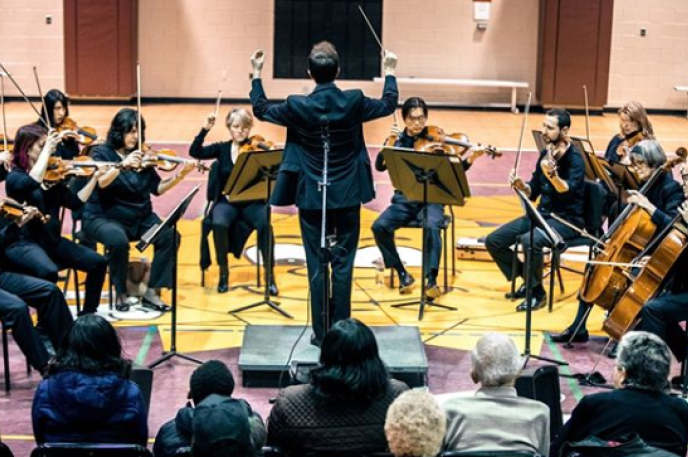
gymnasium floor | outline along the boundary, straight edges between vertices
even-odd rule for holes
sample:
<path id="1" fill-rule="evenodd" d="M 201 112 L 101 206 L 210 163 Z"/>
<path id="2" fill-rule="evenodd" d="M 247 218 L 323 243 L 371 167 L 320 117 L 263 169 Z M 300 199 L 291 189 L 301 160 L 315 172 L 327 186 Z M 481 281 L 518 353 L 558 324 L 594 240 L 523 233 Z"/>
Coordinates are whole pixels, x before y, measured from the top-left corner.
<path id="1" fill-rule="evenodd" d="M 296 317 L 292 321 L 263 308 L 230 316 L 226 311 L 260 300 L 263 292 L 256 287 L 255 267 L 251 260 L 256 239 L 250 238 L 246 256 L 230 260 L 232 291 L 222 295 L 216 293 L 217 271 L 215 265 L 206 273 L 206 288 L 201 287 L 199 263 L 200 219 L 203 213 L 206 177 L 195 172 L 173 191 L 155 201 L 156 212 L 164 216 L 190 188 L 199 184 L 203 187 L 179 227 L 183 237 L 179 258 L 179 316 L 178 349 L 204 359 L 217 358 L 229 363 L 240 386 L 237 358 L 246 325 L 307 325 L 307 291 L 297 218 L 293 209 L 274 209 L 273 222 L 276 235 L 278 263 L 276 270 L 281 306 Z M 353 295 L 353 315 L 371 325 L 419 325 L 430 363 L 429 386 L 435 394 L 473 388 L 468 375 L 471 360 L 467 352 L 482 334 L 493 331 L 505 332 L 523 346 L 525 315 L 514 312 L 515 303 L 502 298 L 509 286 L 492 262 L 457 260 L 457 275 L 449 278 L 451 289 L 439 302 L 456 307 L 457 311 L 426 310 L 424 321 L 418 323 L 417 308 L 400 310 L 389 306 L 403 298 L 394 290 L 376 283 L 371 261 L 378 257 L 369 227 L 377 215 L 388 203 L 392 190 L 388 175 L 375 173 L 378 197 L 364 208 Z M 491 232 L 496 226 L 520 215 L 522 210 L 505 181 L 514 161 L 523 116 L 504 112 L 432 110 L 429 121 L 449 131 L 467 132 L 472 142 L 492 145 L 506 153 L 500 160 L 481 159 L 468 174 L 472 196 L 463 208 L 456 208 L 456 236 L 476 238 Z M 544 335 L 564 329 L 574 316 L 580 276 L 569 272 L 564 273 L 564 294 L 556 287 L 553 313 L 544 309 L 533 313 L 533 353 L 569 362 L 570 366 L 562 368 L 563 374 L 589 372 L 606 340 L 599 331 L 591 341 L 568 350 L 551 343 Z M 28 455 L 32 445 L 30 414 L 31 399 L 40 376 L 26 377 L 23 358 L 11 342 L 12 394 L 0 397 L 0 432 L 16 455 Z M 143 105 L 148 141 L 158 147 L 173 147 L 183 156 L 206 116 L 214 107 L 209 104 Z M 111 313 L 105 304 L 100 309 L 118 325 L 128 356 L 143 364 L 153 361 L 169 343 L 169 317 L 150 313 Z M 156 369 L 149 428 L 150 438 L 184 404 L 193 365 L 176 358 Z M 669 153 L 687 142 L 688 120 L 678 116 L 652 116 L 657 136 Z M 117 106 L 71 106 L 71 115 L 79 124 L 94 126 L 103 137 Z M 404 229 L 396 237 L 413 274 L 419 278 L 420 230 Z M 599 151 L 618 129 L 615 113 L 590 118 L 590 139 Z M 543 116 L 537 113 L 529 118 L 520 175 L 528 177 L 536 162 L 530 129 L 539 129 Z M 257 411 L 267 416 L 269 409 L 268 398 L 276 396 L 276 389 L 246 389 L 237 387 L 236 396 L 248 399 Z M 372 158 L 391 127 L 392 117 L 367 124 L 365 134 Z M 13 103 L 7 105 L 9 136 L 22 125 L 36 118 L 25 104 Z M 582 395 L 595 389 L 579 386 L 574 380 L 562 378 L 563 408 L 567 414 Z M 253 131 L 279 143 L 284 142 L 284 129 L 257 122 Z M 586 136 L 584 117 L 574 115 L 572 135 Z M 590 330 L 600 330 L 604 314 L 595 309 L 589 323 Z M 603 357 L 596 369 L 610 380 L 612 362 Z M 217 125 L 209 136 L 208 141 L 226 140 L 228 132 Z M 583 268 L 581 263 L 569 263 L 575 268 Z"/>

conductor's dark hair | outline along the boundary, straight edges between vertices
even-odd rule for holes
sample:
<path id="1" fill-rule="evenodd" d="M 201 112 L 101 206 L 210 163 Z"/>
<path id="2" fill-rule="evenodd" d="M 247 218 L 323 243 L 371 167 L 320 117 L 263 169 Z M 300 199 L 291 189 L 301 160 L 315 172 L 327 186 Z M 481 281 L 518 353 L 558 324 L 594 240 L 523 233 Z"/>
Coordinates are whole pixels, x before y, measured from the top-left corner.
<path id="1" fill-rule="evenodd" d="M 133 130 L 137 125 L 137 111 L 131 108 L 123 108 L 117 113 L 113 119 L 107 135 L 107 143 L 115 149 L 120 149 L 125 146 L 124 139 L 125 135 Z M 146 123 L 142 116 L 141 120 L 142 128 L 142 132 L 138 132 L 141 137 L 141 143 L 145 142 L 145 135 Z"/>
<path id="2" fill-rule="evenodd" d="M 45 94 L 44 99 L 45 103 L 45 107 L 41 107 L 41 118 L 44 119 L 46 118 L 45 111 L 47 109 L 51 127 L 55 127 L 54 110 L 55 106 L 59 101 L 65 109 L 65 118 L 69 116 L 69 99 L 64 93 L 57 89 L 52 89 Z M 38 123 L 42 123 L 41 120 L 37 120 Z"/>
<path id="3" fill-rule="evenodd" d="M 311 371 L 311 383 L 314 387 L 316 394 L 322 398 L 335 398 L 343 401 L 367 404 L 385 394 L 388 388 L 389 377 L 388 372 L 379 355 L 378 346 L 374 335 L 371 329 L 357 319 L 350 318 L 337 322 L 325 335 L 322 342 L 320 358 L 320 366 Z"/>
<path id="4" fill-rule="evenodd" d="M 339 73 L 340 61 L 336 48 L 329 42 L 323 41 L 314 45 L 308 58 L 308 69 L 312 78 L 319 84 L 328 83 L 333 82 Z"/>
<path id="5" fill-rule="evenodd" d="M 56 356 L 49 366 L 49 375 L 60 371 L 71 370 L 95 374 L 110 372 L 114 372 L 124 377 L 129 377 L 131 366 L 131 361 L 123 359 L 121 342 L 116 330 L 105 318 L 95 314 L 88 314 L 78 318 L 64 336 L 62 346 L 58 351 Z"/>
<path id="6" fill-rule="evenodd" d="M 565 126 L 570 128 L 571 124 L 571 118 L 569 112 L 563 109 L 555 109 L 551 109 L 546 112 L 546 116 L 557 117 L 558 128 L 563 129 Z"/>
<path id="7" fill-rule="evenodd" d="M 422 98 L 418 97 L 412 97 L 407 99 L 402 106 L 402 119 L 406 120 L 411 110 L 418 108 L 422 108 L 424 117 L 428 117 L 428 107 L 426 103 Z"/>

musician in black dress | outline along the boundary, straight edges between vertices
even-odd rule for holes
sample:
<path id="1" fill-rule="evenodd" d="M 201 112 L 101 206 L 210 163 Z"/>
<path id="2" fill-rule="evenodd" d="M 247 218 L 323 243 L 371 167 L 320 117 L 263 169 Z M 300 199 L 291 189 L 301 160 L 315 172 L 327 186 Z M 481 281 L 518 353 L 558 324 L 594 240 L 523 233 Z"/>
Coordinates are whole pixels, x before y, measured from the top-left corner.
<path id="1" fill-rule="evenodd" d="M 266 240 L 267 232 L 273 240 L 272 228 L 268 225 L 265 201 L 237 202 L 229 202 L 223 191 L 238 157 L 241 145 L 248 140 L 253 123 L 253 116 L 245 108 L 238 108 L 230 111 L 226 119 L 226 125 L 231 137 L 230 141 L 217 142 L 204 146 L 205 138 L 214 125 L 216 120 L 214 112 L 208 116 L 203 127 L 190 146 L 189 153 L 192 157 L 199 159 L 216 159 L 208 184 L 208 193 L 211 197 L 211 218 L 216 257 L 220 270 L 219 282 L 217 289 L 220 294 L 229 290 L 229 275 L 228 256 L 231 244 L 245 241 L 229 238 L 234 224 L 241 220 L 257 230 L 257 243 L 263 259 L 267 259 L 268 247 Z M 270 295 L 279 295 L 273 274 L 271 274 Z M 237 252 L 241 249 L 233 247 L 232 251 Z"/>
<path id="2" fill-rule="evenodd" d="M 6 247 L 5 253 L 10 269 L 53 282 L 57 282 L 59 270 L 66 268 L 74 268 L 87 273 L 86 280 L 84 307 L 81 313 L 92 313 L 96 311 L 99 304 L 107 266 L 105 258 L 94 251 L 61 236 L 60 212 L 63 207 L 73 210 L 81 208 L 91 195 L 103 171 L 97 170 L 79 192 L 74 193 L 62 180 L 54 183 L 44 180 L 49 161 L 59 141 L 57 133 L 53 132 L 48 135 L 42 125 L 32 124 L 19 128 L 16 137 L 12 171 L 7 176 L 6 189 L 8 196 L 16 201 L 29 204 L 51 218 L 47 225 L 38 220 L 32 220 L 22 230 L 19 239 Z"/>
<path id="3" fill-rule="evenodd" d="M 395 190 L 391 203 L 379 216 L 372 225 L 372 229 L 376 243 L 382 254 L 385 267 L 396 269 L 399 279 L 399 293 L 404 294 L 410 292 L 415 280 L 410 273 L 406 270 L 397 250 L 395 242 L 395 232 L 415 220 L 422 221 L 423 202 L 409 201 L 400 190 Z M 426 229 L 427 236 L 426 245 L 428 256 L 425 274 L 427 278 L 426 296 L 430 299 L 435 299 L 441 295 L 441 291 L 437 284 L 437 278 L 442 248 L 440 232 L 440 226 L 444 219 L 444 207 L 440 204 L 427 204 L 427 215 L 428 225 Z M 413 149 L 417 138 L 425 138 L 427 131 L 428 107 L 424 100 L 418 97 L 411 97 L 405 101 L 402 107 L 402 117 L 405 127 L 402 132 L 398 132 L 396 125 L 392 133 L 397 135 L 397 142 L 392 146 Z M 475 150 L 468 158 L 462 160 L 463 169 L 468 171 L 474 160 L 483 154 L 483 150 Z M 387 167 L 383 156 L 380 152 L 376 159 L 375 166 L 378 171 L 386 171 Z"/>
<path id="4" fill-rule="evenodd" d="M 104 245 L 107 252 L 111 276 L 117 295 L 117 305 L 120 310 L 128 310 L 129 306 L 139 303 L 137 299 L 126 294 L 126 281 L 130 247 L 129 242 L 138 240 L 154 225 L 162 221 L 152 210 L 151 195 L 159 196 L 176 186 L 195 166 L 189 162 L 173 177 L 162 179 L 154 168 L 142 168 L 143 153 L 137 150 L 138 142 L 137 111 L 129 108 L 124 108 L 114 117 L 108 132 L 106 143 L 94 147 L 91 155 L 94 160 L 120 163 L 120 167 L 112 168 L 99 178 L 99 186 L 87 203 L 84 209 L 83 230 L 88 237 Z M 170 288 L 172 284 L 174 237 L 171 227 L 161 231 L 153 243 L 154 255 L 148 288 L 142 300 L 143 304 L 160 310 L 170 309 L 160 298 L 160 288 Z M 141 118 L 142 138 L 145 142 L 145 121 Z"/>
<path id="5" fill-rule="evenodd" d="M 636 205 L 648 212 L 653 223 L 657 226 L 656 233 L 660 233 L 664 227 L 671 223 L 684 199 L 683 191 L 680 184 L 668 173 L 664 173 L 651 189 L 644 195 L 636 191 L 631 191 L 627 203 Z M 648 181 L 651 177 L 668 160 L 660 144 L 655 140 L 643 140 L 633 147 L 630 155 L 631 161 L 642 182 Z M 562 333 L 550 335 L 554 342 L 565 342 L 573 338 L 573 342 L 584 342 L 588 340 L 589 336 L 586 326 L 589 310 L 592 305 L 580 299 L 578 310 L 573 322 Z"/>
<path id="6" fill-rule="evenodd" d="M 44 97 L 45 105 L 41 110 L 41 116 L 42 120 L 49 119 L 49 124 L 51 128 L 58 129 L 69 115 L 69 98 L 61 91 L 57 89 L 52 89 L 46 93 Z M 79 144 L 74 137 L 67 136 L 63 136 L 62 141 L 58 143 L 54 155 L 61 158 L 70 160 L 79 155 L 80 149 Z M 43 126 L 43 121 L 39 120 L 35 123 Z M 48 114 L 46 118 L 46 110 Z"/>
<path id="7" fill-rule="evenodd" d="M 564 240 L 576 237 L 576 231 L 552 218 L 549 214 L 554 213 L 576 226 L 583 227 L 584 165 L 583 158 L 567 137 L 571 122 L 569 112 L 559 109 L 547 111 L 543 124 L 542 134 L 547 146 L 541 153 L 537 164 L 529 183 L 524 183 L 513 169 L 510 178 L 510 184 L 516 189 L 520 190 L 532 201 L 540 198 L 538 209 L 547 222 Z M 490 234 L 486 240 L 486 248 L 506 278 L 511 279 L 515 276 L 525 277 L 525 264 L 518 260 L 515 271 L 512 264 L 513 260 L 512 247 L 516 241 L 520 241 L 523 251 L 527 252 L 530 245 L 530 221 L 527 216 L 523 216 L 502 226 Z M 515 298 L 526 298 L 526 288 L 530 287 L 532 292 L 530 306 L 534 311 L 544 306 L 546 302 L 546 294 L 542 285 L 543 267 L 543 258 L 542 249 L 550 243 L 546 236 L 537 229 L 534 235 L 533 253 L 529 278 L 530 284 L 524 284 L 516 293 Z M 517 306 L 517 311 L 525 311 L 529 305 L 524 301 Z"/>

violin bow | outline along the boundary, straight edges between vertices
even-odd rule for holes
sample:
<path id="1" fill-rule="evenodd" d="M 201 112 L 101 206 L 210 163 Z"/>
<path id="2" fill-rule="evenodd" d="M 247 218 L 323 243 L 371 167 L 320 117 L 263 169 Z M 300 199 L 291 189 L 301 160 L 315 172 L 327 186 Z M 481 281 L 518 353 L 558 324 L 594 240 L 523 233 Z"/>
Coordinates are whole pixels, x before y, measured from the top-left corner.
<path id="1" fill-rule="evenodd" d="M 221 100 L 222 92 L 221 90 L 218 90 L 218 92 L 215 109 L 214 115 L 215 113 L 215 115 L 216 120 L 219 114 Z"/>
<path id="2" fill-rule="evenodd" d="M 585 110 L 586 132 L 586 140 L 590 141 L 590 135 L 589 114 L 589 110 L 588 97 L 587 86 L 583 84 L 582 89 L 583 87 L 584 97 Z"/>
<path id="3" fill-rule="evenodd" d="M 8 146 L 7 125 L 6 120 L 5 97 L 5 86 L 4 79 L 6 74 L 3 71 L 0 75 L 0 102 L 2 110 L 3 131 L 4 135 L 3 139 L 4 147 L 4 151 L 8 151 Z"/>
<path id="4" fill-rule="evenodd" d="M 50 130 L 52 127 L 50 118 L 45 101 L 45 97 L 43 92 L 41 88 L 40 81 L 38 76 L 37 67 L 33 65 L 33 71 L 38 90 L 41 100 L 43 111 L 45 114 L 45 119 L 44 121 Z"/>
<path id="5" fill-rule="evenodd" d="M 40 121 L 45 125 L 45 127 L 49 129 L 50 127 L 44 120 L 42 115 L 28 97 L 16 81 L 11 74 L 0 61 L 0 68 L 4 73 L 10 80 L 20 93 L 21 95 L 39 117 Z"/>
<path id="6" fill-rule="evenodd" d="M 522 125 L 516 157 L 514 168 L 517 176 L 519 173 L 520 163 L 522 151 L 522 146 L 524 138 L 525 131 L 527 126 L 527 121 L 529 113 L 532 97 L 532 92 L 528 92 L 528 97 L 524 111 L 524 113 Z"/>
<path id="7" fill-rule="evenodd" d="M 137 131 L 138 151 L 143 153 L 142 148 L 142 139 L 143 135 L 142 128 L 141 102 L 141 69 L 140 62 L 137 62 Z"/>
<path id="8" fill-rule="evenodd" d="M 384 54 L 384 47 L 379 37 L 375 31 L 372 25 L 364 11 L 361 5 L 359 3 L 358 8 L 375 40 L 378 44 L 380 48 L 382 56 Z M 393 114 L 394 118 L 394 121 L 397 126 L 399 125 L 397 113 L 396 108 Z"/>

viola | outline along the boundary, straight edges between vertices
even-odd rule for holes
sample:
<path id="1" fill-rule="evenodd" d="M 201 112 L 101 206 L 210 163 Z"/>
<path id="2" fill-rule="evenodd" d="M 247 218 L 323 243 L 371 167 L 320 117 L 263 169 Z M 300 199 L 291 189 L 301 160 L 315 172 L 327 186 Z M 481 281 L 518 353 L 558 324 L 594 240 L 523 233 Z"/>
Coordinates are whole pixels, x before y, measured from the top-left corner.
<path id="1" fill-rule="evenodd" d="M 598 264 L 590 265 L 586 270 L 580 292 L 580 298 L 586 302 L 596 304 L 606 309 L 611 309 L 626 290 L 629 283 L 629 278 L 625 271 L 616 264 L 629 264 L 642 253 L 652 240 L 657 228 L 650 216 L 645 210 L 634 205 L 628 205 L 610 228 L 603 238 L 602 252 L 594 259 Z M 638 191 L 645 196 L 656 184 L 664 174 L 670 172 L 675 165 L 686 160 L 688 152 L 685 148 L 679 148 L 676 152 L 677 157 L 671 160 L 656 170 L 644 186 Z"/>
<path id="2" fill-rule="evenodd" d="M 193 163 L 197 170 L 201 172 L 206 172 L 211 169 L 199 161 L 190 160 L 178 157 L 176 151 L 169 149 L 154 150 L 147 145 L 143 145 L 143 155 L 141 164 L 141 168 L 156 168 L 163 171 L 172 171 L 176 169 L 178 165 L 183 164 Z"/>
<path id="3" fill-rule="evenodd" d="M 111 162 L 100 162 L 94 161 L 88 157 L 83 156 L 77 157 L 72 160 L 67 160 L 56 157 L 50 157 L 48 163 L 45 173 L 43 178 L 44 182 L 55 183 L 63 180 L 69 177 L 90 177 L 98 169 L 105 167 L 113 167 L 118 165 Z"/>
<path id="4" fill-rule="evenodd" d="M 481 150 L 494 159 L 502 156 L 502 153 L 495 148 L 491 146 L 484 147 L 480 145 L 475 145 L 469 142 L 467 135 L 460 133 L 445 134 L 441 128 L 436 126 L 427 126 L 422 134 L 418 136 L 414 142 L 414 150 L 429 153 L 462 156 L 469 150 Z M 398 139 L 397 135 L 393 134 L 388 137 L 384 144 L 387 145 L 394 145 Z"/>
<path id="5" fill-rule="evenodd" d="M 253 135 L 246 140 L 239 148 L 239 153 L 261 150 L 265 151 L 269 150 L 274 149 L 274 142 L 267 140 L 260 135 Z"/>
<path id="6" fill-rule="evenodd" d="M 61 138 L 71 138 L 76 140 L 80 145 L 89 146 L 95 142 L 98 138 L 96 130 L 92 127 L 79 127 L 75 121 L 71 117 L 66 117 L 59 126 L 55 128 L 60 135 Z"/>
<path id="7" fill-rule="evenodd" d="M 24 205 L 8 197 L 0 197 L 0 212 L 7 218 L 12 220 L 21 219 L 25 214 L 29 207 L 28 205 Z M 40 212 L 37 211 L 34 216 L 39 219 L 45 224 L 50 220 L 50 215 L 44 215 Z"/>
<path id="8" fill-rule="evenodd" d="M 619 157 L 619 161 L 626 164 L 630 164 L 630 152 L 633 147 L 640 142 L 648 138 L 648 135 L 642 131 L 634 132 L 627 135 L 620 134 L 619 137 L 623 140 L 617 148 L 616 152 Z"/>

